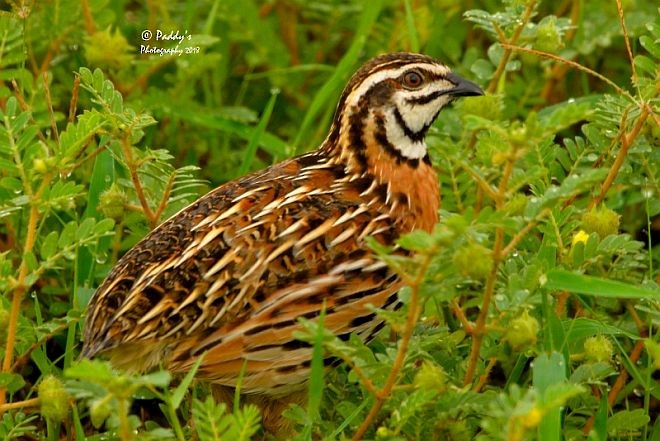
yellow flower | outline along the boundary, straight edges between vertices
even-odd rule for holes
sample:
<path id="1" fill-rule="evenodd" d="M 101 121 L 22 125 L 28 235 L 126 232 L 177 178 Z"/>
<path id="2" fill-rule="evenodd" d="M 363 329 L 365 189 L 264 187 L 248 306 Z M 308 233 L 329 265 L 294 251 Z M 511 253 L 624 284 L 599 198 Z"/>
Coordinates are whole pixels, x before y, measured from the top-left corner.
<path id="1" fill-rule="evenodd" d="M 590 235 L 583 230 L 580 230 L 573 236 L 572 243 L 573 248 L 576 244 L 581 242 L 586 244 L 587 241 Z"/>

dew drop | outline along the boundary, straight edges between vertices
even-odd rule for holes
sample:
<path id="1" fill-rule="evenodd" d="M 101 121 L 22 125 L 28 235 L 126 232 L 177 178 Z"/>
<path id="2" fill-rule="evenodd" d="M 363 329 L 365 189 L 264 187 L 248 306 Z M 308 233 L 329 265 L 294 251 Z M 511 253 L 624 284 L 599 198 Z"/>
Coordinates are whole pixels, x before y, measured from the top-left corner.
<path id="1" fill-rule="evenodd" d="M 104 264 L 107 262 L 108 258 L 108 257 L 107 253 L 102 252 L 97 254 L 96 253 L 95 260 L 97 264 Z"/>
<path id="2" fill-rule="evenodd" d="M 643 197 L 647 199 L 651 199 L 653 196 L 654 192 L 652 188 L 650 187 L 643 187 L 641 191 Z"/>

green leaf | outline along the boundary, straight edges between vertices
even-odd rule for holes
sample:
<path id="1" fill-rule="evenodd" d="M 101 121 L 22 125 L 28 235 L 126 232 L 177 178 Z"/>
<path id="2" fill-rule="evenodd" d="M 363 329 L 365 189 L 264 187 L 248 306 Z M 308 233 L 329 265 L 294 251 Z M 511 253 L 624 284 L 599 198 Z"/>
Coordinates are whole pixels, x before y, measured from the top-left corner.
<path id="1" fill-rule="evenodd" d="M 660 299 L 660 291 L 656 291 L 632 285 L 622 282 L 591 276 L 579 274 L 564 270 L 555 269 L 550 271 L 542 278 L 541 283 L 545 288 L 553 290 L 561 290 L 599 297 L 624 298 L 651 299 Z"/>
<path id="2" fill-rule="evenodd" d="M 204 358 L 204 354 L 198 358 L 181 382 L 177 387 L 172 395 L 171 400 L 172 405 L 174 409 L 178 409 L 191 383 Z"/>
<path id="3" fill-rule="evenodd" d="M 656 59 L 660 59 L 660 46 L 657 42 L 647 35 L 644 35 L 639 38 L 639 40 L 642 46 Z"/>
<path id="4" fill-rule="evenodd" d="M 115 224 L 114 220 L 109 218 L 105 218 L 96 223 L 93 228 L 93 235 L 103 235 L 107 233 L 113 229 Z"/>
<path id="5" fill-rule="evenodd" d="M 561 435 L 561 415 L 560 406 L 566 400 L 560 400 L 559 404 L 555 403 L 555 392 L 549 393 L 555 388 L 562 385 L 566 380 L 566 364 L 563 355 L 557 352 L 552 352 L 549 356 L 544 353 L 537 357 L 533 363 L 533 382 L 534 388 L 538 390 L 544 405 L 549 405 L 551 408 L 544 413 L 540 424 L 538 427 L 538 433 L 540 441 L 552 441 L 560 439 Z"/>
<path id="6" fill-rule="evenodd" d="M 223 131 L 227 133 L 235 135 L 244 140 L 249 142 L 254 136 L 256 128 L 249 125 L 245 122 L 241 121 L 236 121 L 222 113 L 217 115 L 209 112 L 188 111 L 187 109 L 179 109 L 175 107 L 168 107 L 163 110 L 168 116 L 177 117 L 194 124 Z M 278 137 L 265 131 L 258 139 L 258 145 L 270 154 L 276 157 L 282 157 L 288 150 L 287 143 Z"/>
<path id="7" fill-rule="evenodd" d="M 75 242 L 76 238 L 76 233 L 78 226 L 75 221 L 70 221 L 72 222 L 67 223 L 63 229 L 58 240 L 58 245 L 60 249 L 67 247 Z"/>
<path id="8" fill-rule="evenodd" d="M 14 192 L 19 193 L 23 191 L 23 184 L 19 179 L 11 177 L 3 177 L 0 181 L 0 185 L 1 187 Z"/>
<path id="9" fill-rule="evenodd" d="M 97 360 L 82 359 L 64 371 L 65 377 L 75 379 L 84 380 L 100 384 L 105 384 L 116 378 L 117 374 L 110 366 L 108 362 Z"/>
<path id="10" fill-rule="evenodd" d="M 579 366 L 571 375 L 569 381 L 576 384 L 596 382 L 616 373 L 616 372 L 610 364 L 605 362 L 599 362 L 597 363 L 586 363 Z"/>
<path id="11" fill-rule="evenodd" d="M 568 340 L 573 341 L 600 334 L 607 335 L 624 335 L 632 339 L 638 339 L 639 336 L 617 327 L 616 326 L 608 325 L 599 321 L 582 317 L 579 317 L 575 319 L 562 321 L 562 324 Z"/>
<path id="12" fill-rule="evenodd" d="M 379 16 L 384 4 L 383 0 L 374 0 L 363 3 L 361 15 L 350 46 L 344 53 L 335 70 L 331 76 L 318 91 L 310 104 L 301 124 L 293 144 L 298 152 L 302 139 L 309 140 L 309 131 L 321 111 L 326 108 L 329 102 L 333 101 L 333 97 L 337 96 L 352 72 L 364 46 L 368 40 L 368 36 L 378 17 Z"/>
<path id="13" fill-rule="evenodd" d="M 229 430 L 225 439 L 229 440 L 244 441 L 250 441 L 259 429 L 260 416 L 259 409 L 254 405 L 250 404 L 245 406 L 238 412 L 233 415 L 233 423 Z"/>
<path id="14" fill-rule="evenodd" d="M 562 382 L 566 380 L 566 364 L 563 356 L 561 353 L 552 351 L 550 354 L 543 353 L 534 359 L 533 364 L 533 385 L 538 390 L 540 395 L 542 396 L 546 389 L 551 385 Z"/>
<path id="15" fill-rule="evenodd" d="M 644 409 L 637 409 L 633 410 L 624 410 L 616 413 L 609 418 L 607 422 L 607 433 L 628 432 L 633 431 L 641 428 L 649 423 L 650 419 L 649 415 L 647 415 Z"/>
<path id="16" fill-rule="evenodd" d="M 86 239 L 92 232 L 94 228 L 95 223 L 96 223 L 94 218 L 85 218 L 80 224 L 77 229 L 76 234 L 76 239 L 79 241 Z"/>
<path id="17" fill-rule="evenodd" d="M 595 415 L 595 419 L 594 423 L 593 430 L 596 434 L 599 440 L 603 441 L 607 440 L 607 431 L 608 409 L 609 407 L 606 393 L 601 398 L 598 410 Z"/>
<path id="18" fill-rule="evenodd" d="M 223 435 L 232 422 L 231 417 L 225 414 L 227 406 L 223 403 L 217 405 L 210 396 L 203 402 L 197 399 L 193 399 L 192 412 L 192 416 L 195 423 L 195 429 L 199 437 L 200 441 L 223 441 Z"/>
<path id="19" fill-rule="evenodd" d="M 412 232 L 404 235 L 400 237 L 397 241 L 397 243 L 407 250 L 420 252 L 427 251 L 433 248 L 435 245 L 434 237 L 425 231 L 421 230 L 416 230 Z"/>
<path id="20" fill-rule="evenodd" d="M 308 412 L 311 418 L 311 422 L 317 421 L 320 415 L 319 411 L 320 409 L 324 386 L 324 349 L 323 345 L 325 332 L 324 321 L 326 313 L 325 301 L 318 319 L 316 332 L 313 341 L 313 347 L 311 365 L 309 390 L 308 401 Z"/>
<path id="21" fill-rule="evenodd" d="M 77 118 L 76 123 L 69 123 L 64 131 L 60 134 L 60 152 L 61 156 L 60 160 L 71 162 L 75 161 L 82 149 L 88 145 L 91 137 L 98 133 L 103 127 L 105 123 L 103 116 L 95 110 L 85 112 Z"/>
<path id="22" fill-rule="evenodd" d="M 40 252 L 42 259 L 48 259 L 54 255 L 57 251 L 58 247 L 58 239 L 59 239 L 57 231 L 51 231 L 46 237 L 43 241 L 41 245 Z"/>
<path id="23" fill-rule="evenodd" d="M 239 170 L 239 175 L 244 175 L 249 170 L 256 153 L 257 147 L 261 138 L 265 131 L 268 124 L 275 105 L 276 100 L 279 94 L 279 89 L 271 89 L 271 95 L 265 107 L 261 117 L 243 154 L 243 158 Z"/>
<path id="24" fill-rule="evenodd" d="M 21 375 L 13 373 L 6 373 L 2 372 L 4 373 L 0 373 L 0 388 L 5 388 L 11 393 L 15 392 L 21 389 L 25 385 L 25 381 Z"/>
<path id="25" fill-rule="evenodd" d="M 162 388 L 167 387 L 170 383 L 172 376 L 169 372 L 165 370 L 161 370 L 147 374 L 141 376 L 136 379 L 135 383 L 140 385 L 147 386 L 153 386 Z"/>

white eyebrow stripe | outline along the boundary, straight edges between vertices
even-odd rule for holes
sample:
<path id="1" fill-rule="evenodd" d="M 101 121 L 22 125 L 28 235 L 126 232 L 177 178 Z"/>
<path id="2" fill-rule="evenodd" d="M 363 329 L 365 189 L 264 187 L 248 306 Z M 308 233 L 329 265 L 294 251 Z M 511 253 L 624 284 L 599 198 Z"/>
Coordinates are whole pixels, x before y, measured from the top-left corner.
<path id="1" fill-rule="evenodd" d="M 421 63 L 416 63 L 406 64 L 396 69 L 383 69 L 367 77 L 358 88 L 352 91 L 346 99 L 346 108 L 357 104 L 361 96 L 365 94 L 374 84 L 384 81 L 386 79 L 397 78 L 405 72 L 411 69 L 418 68 L 422 68 L 435 71 L 437 75 L 446 75 L 451 71 L 447 68 L 438 64 L 433 64 L 429 62 L 423 62 Z"/>

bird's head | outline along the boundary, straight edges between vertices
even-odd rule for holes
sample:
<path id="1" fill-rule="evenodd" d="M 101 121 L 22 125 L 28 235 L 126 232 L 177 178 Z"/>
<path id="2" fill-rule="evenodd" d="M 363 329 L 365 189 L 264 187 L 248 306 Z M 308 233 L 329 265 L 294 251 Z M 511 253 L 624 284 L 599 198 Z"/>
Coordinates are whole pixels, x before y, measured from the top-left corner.
<path id="1" fill-rule="evenodd" d="M 369 142 L 374 140 L 391 154 L 400 156 L 401 160 L 419 161 L 427 157 L 425 135 L 443 107 L 459 97 L 483 95 L 481 87 L 453 73 L 447 66 L 428 56 L 410 53 L 392 53 L 377 57 L 368 62 L 354 74 L 343 92 L 338 105 L 330 135 L 326 141 L 332 143 L 342 139 L 344 143 L 359 151 Z"/>

